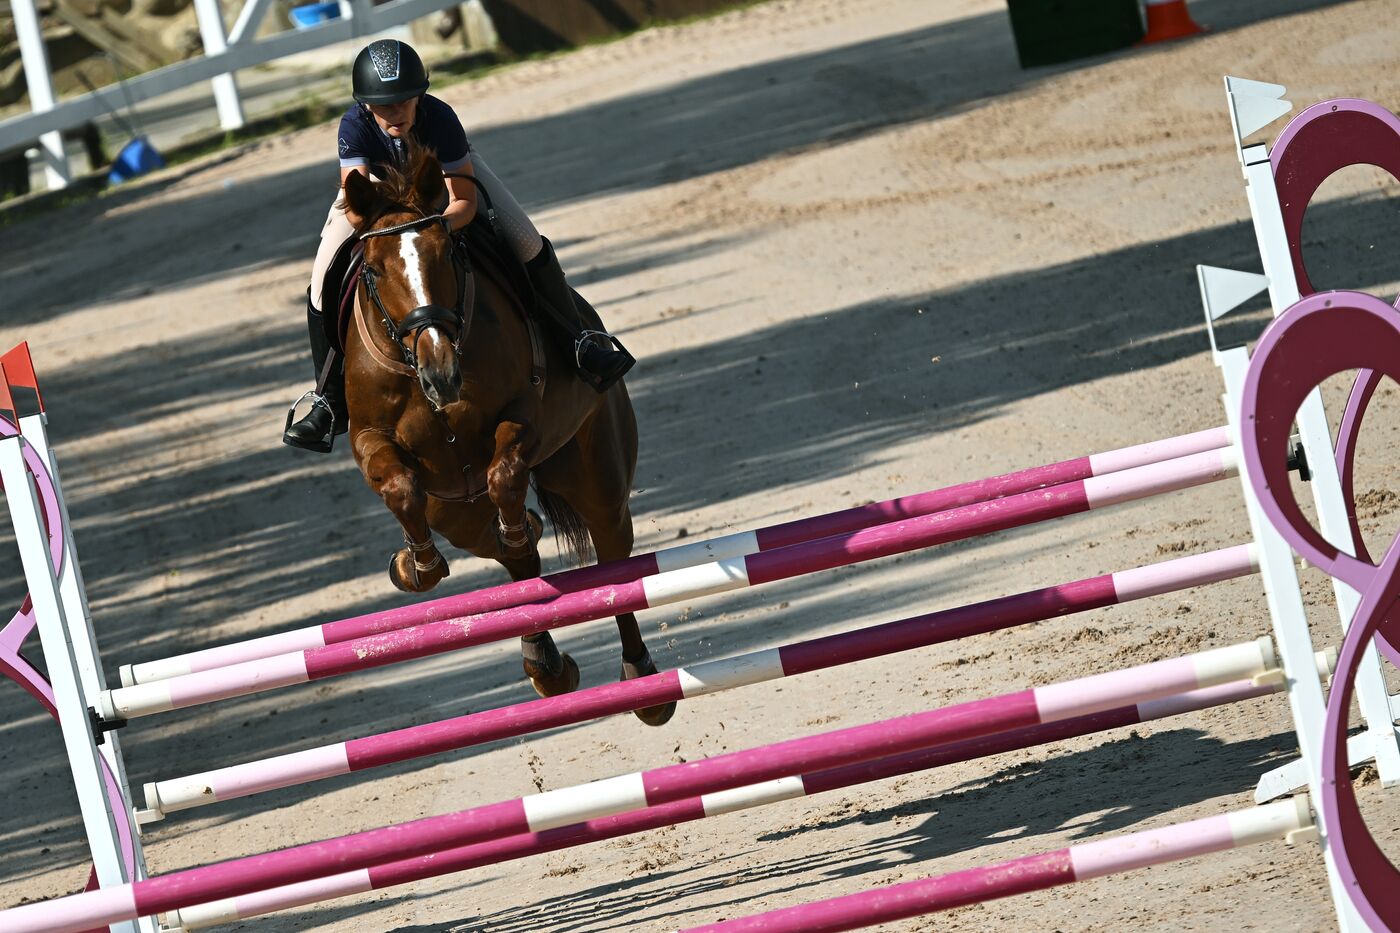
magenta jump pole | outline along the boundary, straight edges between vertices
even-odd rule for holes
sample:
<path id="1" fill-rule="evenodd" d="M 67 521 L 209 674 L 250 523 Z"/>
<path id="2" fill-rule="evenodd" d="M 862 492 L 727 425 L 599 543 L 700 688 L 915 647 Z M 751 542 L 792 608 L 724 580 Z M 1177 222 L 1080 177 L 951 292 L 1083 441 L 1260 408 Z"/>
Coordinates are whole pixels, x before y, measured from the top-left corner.
<path id="1" fill-rule="evenodd" d="M 144 785 L 147 807 L 140 816 L 144 824 L 170 813 L 551 728 L 855 662 L 1238 577 L 1258 571 L 1252 545 L 1238 546 L 1027 592 L 644 677 L 338 743 Z"/>
<path id="2" fill-rule="evenodd" d="M 1234 448 L 1226 447 L 1141 467 L 752 554 L 653 575 L 635 581 L 564 594 L 548 602 L 529 604 L 459 619 L 448 619 L 328 646 L 237 664 L 211 671 L 102 692 L 97 710 L 105 721 L 125 720 L 334 676 L 616 615 L 767 583 L 965 539 L 1213 482 L 1234 475 L 1237 466 Z"/>
<path id="3" fill-rule="evenodd" d="M 687 929 L 688 933 L 838 933 L 1077 882 L 1277 839 L 1314 825 L 1306 794 L 1284 801 L 1166 827 L 1082 844 L 1041 854 L 794 907 Z"/>
<path id="4" fill-rule="evenodd" d="M 626 559 L 498 586 L 148 662 L 121 667 L 124 687 L 330 645 L 431 622 L 510 608 L 600 586 L 618 584 L 708 562 L 762 552 L 906 518 L 911 518 L 1069 482 L 1079 481 L 1224 447 L 1230 443 L 1227 427 L 1219 427 L 1177 437 L 1042 466 L 667 549 Z"/>
<path id="5" fill-rule="evenodd" d="M 805 774 L 563 827 L 464 847 L 177 910 L 166 915 L 166 925 L 191 931 L 346 896 L 371 891 L 643 832 L 785 800 L 793 799 L 1114 729 L 1271 694 L 1282 688 L 1282 683 L 1257 684 L 1246 680 L 1052 723 L 883 758 L 871 762 Z"/>
<path id="6" fill-rule="evenodd" d="M 547 830 L 816 770 L 853 765 L 892 755 L 1081 716 L 1276 672 L 1276 658 L 1269 638 L 1052 685 L 1031 689 L 705 759 L 622 776 L 180 872 L 0 912 L 0 928 L 12 933 L 75 933 L 103 925 L 482 842 Z"/>

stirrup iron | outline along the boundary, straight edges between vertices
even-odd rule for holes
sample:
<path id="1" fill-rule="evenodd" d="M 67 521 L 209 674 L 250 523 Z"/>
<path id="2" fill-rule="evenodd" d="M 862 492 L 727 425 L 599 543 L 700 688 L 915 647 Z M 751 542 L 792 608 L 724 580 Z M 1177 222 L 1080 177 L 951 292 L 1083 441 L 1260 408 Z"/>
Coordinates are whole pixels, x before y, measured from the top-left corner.
<path id="1" fill-rule="evenodd" d="M 323 453 L 332 452 L 336 433 L 336 418 L 334 408 L 326 398 L 313 389 L 306 392 L 289 408 L 284 427 L 284 444 Z M 309 442 L 305 445 L 290 444 L 286 440 L 287 435 L 293 425 L 299 420 L 296 415 L 298 407 L 309 398 L 312 406 L 307 413 L 307 417 L 318 407 L 324 408 L 330 417 L 330 427 L 323 439 Z"/>
<path id="2" fill-rule="evenodd" d="M 575 366 L 582 369 L 582 355 L 585 348 L 595 342 L 606 346 L 610 346 L 615 350 L 625 355 L 631 363 L 635 363 L 635 359 L 617 337 L 605 331 L 593 330 L 583 330 L 574 342 Z"/>

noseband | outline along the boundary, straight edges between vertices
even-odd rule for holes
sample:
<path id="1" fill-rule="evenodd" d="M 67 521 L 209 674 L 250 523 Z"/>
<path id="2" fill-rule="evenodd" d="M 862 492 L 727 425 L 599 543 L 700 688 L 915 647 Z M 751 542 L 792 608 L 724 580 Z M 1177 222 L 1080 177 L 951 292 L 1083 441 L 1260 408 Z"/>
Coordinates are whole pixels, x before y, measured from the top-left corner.
<path id="1" fill-rule="evenodd" d="M 455 309 L 431 303 L 414 308 L 396 325 L 382 302 L 376 283 L 378 275 L 367 262 L 362 263 L 360 275 L 367 292 L 380 314 L 389 338 L 397 344 L 407 364 L 417 370 L 416 343 L 423 330 L 433 326 L 455 329 L 453 342 L 454 354 L 460 354 L 461 345 L 466 329 L 466 302 L 471 271 L 464 251 L 453 249 L 454 267 L 458 281 L 458 301 Z M 422 230 L 440 224 L 448 231 L 448 220 L 440 213 L 393 226 L 360 233 L 360 239 L 401 235 Z"/>

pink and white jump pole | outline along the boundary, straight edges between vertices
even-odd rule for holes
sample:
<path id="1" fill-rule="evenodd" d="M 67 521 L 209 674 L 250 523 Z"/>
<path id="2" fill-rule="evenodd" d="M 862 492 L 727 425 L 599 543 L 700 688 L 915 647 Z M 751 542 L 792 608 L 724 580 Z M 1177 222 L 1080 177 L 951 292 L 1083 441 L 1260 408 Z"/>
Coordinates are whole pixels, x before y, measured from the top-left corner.
<path id="1" fill-rule="evenodd" d="M 98 713 L 105 722 L 115 722 L 311 681 L 616 615 L 660 606 L 912 551 L 1214 482 L 1236 474 L 1235 449 L 1227 447 L 1123 471 L 752 554 L 653 575 L 635 581 L 564 594 L 554 599 L 459 619 L 448 619 L 349 641 L 156 682 L 104 691 L 99 697 Z"/>
<path id="2" fill-rule="evenodd" d="M 747 917 L 687 929 L 685 933 L 838 933 L 1142 868 L 1287 837 L 1314 824 L 1306 794 L 1283 801 L 1149 831 L 1077 845 L 1055 851 Z"/>
<path id="3" fill-rule="evenodd" d="M 298 651 L 309 650 L 421 624 L 510 608 L 604 585 L 625 583 L 660 573 L 776 549 L 906 518 L 911 518 L 1051 486 L 1088 479 L 1229 446 L 1228 428 L 1221 427 L 1002 475 L 666 549 L 617 561 L 399 607 L 361 616 L 122 667 L 122 686 L 132 686 Z"/>
<path id="4" fill-rule="evenodd" d="M 169 930 L 191 931 L 274 912 L 606 840 L 787 800 L 841 789 L 960 762 L 964 762 L 1267 695 L 1282 689 L 1282 681 L 1259 684 L 1245 680 L 1094 714 L 879 759 L 867 763 L 814 772 L 653 807 L 549 830 L 473 845 L 168 912 L 165 918 Z"/>
<path id="5" fill-rule="evenodd" d="M 1263 639 L 1053 685 L 1041 687 L 700 760 L 640 772 L 162 876 L 0 912 L 0 928 L 10 933 L 76 933 L 99 926 L 455 848 L 564 826 L 818 770 L 856 764 L 902 752 L 928 748 L 1075 717 L 1245 679 L 1276 676 L 1276 660 L 1271 640 Z"/>
<path id="6" fill-rule="evenodd" d="M 137 814 L 143 825 L 179 811 L 507 738 L 887 655 L 1257 573 L 1258 565 L 1252 545 L 1240 545 L 846 632 L 561 695 L 171 779 L 145 784 L 146 807 Z"/>

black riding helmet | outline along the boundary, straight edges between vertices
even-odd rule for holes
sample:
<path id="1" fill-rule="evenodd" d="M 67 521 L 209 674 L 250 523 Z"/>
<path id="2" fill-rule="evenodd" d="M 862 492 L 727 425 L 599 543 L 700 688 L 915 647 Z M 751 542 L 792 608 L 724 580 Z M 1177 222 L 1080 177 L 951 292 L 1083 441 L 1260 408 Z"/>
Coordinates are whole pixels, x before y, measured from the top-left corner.
<path id="1" fill-rule="evenodd" d="M 354 63 L 352 83 L 354 100 L 366 104 L 393 104 L 421 96 L 429 89 L 428 73 L 420 57 L 412 47 L 396 39 L 380 39 L 373 42 L 360 51 Z"/>

